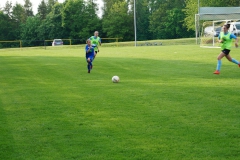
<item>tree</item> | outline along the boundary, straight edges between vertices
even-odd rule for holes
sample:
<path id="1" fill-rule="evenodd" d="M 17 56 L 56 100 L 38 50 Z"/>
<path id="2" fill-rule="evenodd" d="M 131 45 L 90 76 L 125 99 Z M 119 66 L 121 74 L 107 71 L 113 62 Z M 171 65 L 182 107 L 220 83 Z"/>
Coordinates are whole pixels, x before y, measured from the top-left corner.
<path id="1" fill-rule="evenodd" d="M 9 15 L 7 16 L 11 17 L 12 6 L 12 2 L 7 0 L 5 4 L 5 7 L 3 8 L 4 14 Z"/>
<path id="2" fill-rule="evenodd" d="M 99 19 L 95 12 L 96 8 L 95 9 L 93 5 L 90 5 L 93 3 L 88 3 L 91 1 L 84 2 L 84 0 L 67 0 L 69 1 L 65 1 L 64 6 L 62 13 L 62 24 L 65 30 L 69 32 L 69 34 L 70 38 L 75 39 L 84 39 L 82 42 L 86 40 L 89 36 L 93 34 L 94 30 L 98 28 L 99 23 Z"/>
<path id="3" fill-rule="evenodd" d="M 162 1 L 158 1 L 158 5 L 157 3 L 151 0 L 150 7 L 151 14 L 149 18 L 150 21 L 149 30 L 152 34 L 152 39 L 167 39 L 188 37 L 194 34 L 193 33 L 192 31 L 187 31 L 186 27 L 184 25 L 183 19 L 185 18 L 185 14 L 182 10 L 185 6 L 185 1 L 183 0 L 174 0 Z M 155 3 L 157 5 L 154 5 L 151 3 Z"/>
<path id="4" fill-rule="evenodd" d="M 116 1 L 110 0 L 103 0 L 104 5 L 103 6 L 103 17 L 106 16 L 107 16 L 107 13 L 108 15 L 110 9 L 112 8 L 113 4 L 119 1 L 123 1 L 121 0 L 114 0 Z"/>
<path id="5" fill-rule="evenodd" d="M 115 1 L 111 0 L 103 0 L 103 4 L 102 11 L 103 9 L 101 22 L 102 24 L 104 20 L 105 21 L 106 18 L 107 20 L 107 15 L 109 14 L 111 7 L 112 9 L 113 4 L 119 1 L 120 1 L 120 2 L 124 0 L 113 0 Z M 107 32 L 104 32 L 103 28 L 102 26 L 102 30 L 101 35 L 105 37 L 107 37 Z"/>
<path id="6" fill-rule="evenodd" d="M 115 3 L 112 6 L 109 11 L 105 16 L 103 20 L 103 31 L 106 32 L 108 37 L 116 37 L 120 38 L 121 37 L 125 40 L 133 40 L 134 35 L 133 26 L 133 18 L 130 14 L 129 16 L 128 7 L 128 5 L 126 1 L 119 1 Z"/>
<path id="7" fill-rule="evenodd" d="M 179 38 L 188 37 L 192 37 L 194 34 L 194 32 L 187 32 L 187 28 L 184 26 L 184 22 L 183 20 L 185 16 L 181 9 L 177 8 L 173 8 L 175 9 L 169 10 L 167 12 L 167 18 L 165 23 L 163 23 L 164 28 L 162 33 L 164 36 L 165 37 L 169 39 Z"/>
<path id="8" fill-rule="evenodd" d="M 41 37 L 40 31 L 41 21 L 40 17 L 38 15 L 36 16 L 32 16 L 27 18 L 26 23 L 21 24 L 21 38 L 23 41 L 23 45 L 26 46 L 32 46 L 39 45 L 39 42 L 36 40 L 44 40 Z"/>
<path id="9" fill-rule="evenodd" d="M 16 22 L 20 24 L 21 23 L 25 23 L 26 21 L 26 17 L 27 19 L 24 8 L 21 4 L 16 3 L 16 4 L 17 5 L 13 6 L 12 13 L 12 19 Z"/>
<path id="10" fill-rule="evenodd" d="M 14 39 L 20 39 L 20 33 L 21 31 L 20 26 L 21 24 L 26 22 L 26 17 L 27 19 L 25 12 L 25 11 L 22 5 L 17 3 L 16 3 L 14 7 L 13 5 L 12 14 L 12 19 L 14 30 L 13 28 L 14 35 Z"/>
<path id="11" fill-rule="evenodd" d="M 185 24 L 185 26 L 186 26 L 188 30 L 195 30 L 195 14 L 199 13 L 198 12 L 198 5 L 197 1 L 191 0 L 186 0 L 186 8 L 182 10 L 184 11 L 186 16 L 184 20 Z"/>
<path id="12" fill-rule="evenodd" d="M 149 9 L 149 5 L 148 0 L 139 0 L 137 1 L 136 2 L 136 16 L 137 32 L 137 40 L 146 40 L 151 39 L 151 36 L 149 30 L 145 28 L 149 28 L 149 16 L 150 14 Z M 133 11 L 133 8 L 132 9 Z"/>
<path id="13" fill-rule="evenodd" d="M 62 16 L 63 4 L 57 2 L 52 8 L 52 11 L 48 14 L 46 18 L 43 22 L 40 27 L 40 35 L 42 39 L 55 39 L 60 38 L 58 39 L 68 38 L 69 36 L 68 32 L 63 28 L 62 23 Z"/>
<path id="14" fill-rule="evenodd" d="M 47 6 L 44 0 L 42 0 L 40 4 L 38 6 L 38 14 L 43 21 L 46 17 L 48 13 L 47 10 Z"/>
<path id="15" fill-rule="evenodd" d="M 86 0 L 86 2 L 85 6 L 86 6 L 85 10 L 86 14 L 88 14 L 91 18 L 90 22 L 89 22 L 90 24 L 88 28 L 84 29 L 86 32 L 86 34 L 82 36 L 84 36 L 84 37 L 88 36 L 89 38 L 89 32 L 91 36 L 92 35 L 93 35 L 96 30 L 100 32 L 101 34 L 102 30 L 102 25 L 101 21 L 97 15 L 98 9 L 99 11 L 97 4 L 93 1 L 95 0 Z"/>
<path id="16" fill-rule="evenodd" d="M 11 32 L 11 28 L 12 30 L 11 26 L 10 19 L 7 14 L 4 14 L 3 11 L 0 11 L 0 25 L 1 23 L 0 28 L 0 40 L 10 40 L 11 34 L 10 34 Z"/>
<path id="17" fill-rule="evenodd" d="M 57 0 L 48 0 L 47 3 L 47 13 L 50 13 L 51 12 L 54 5 L 56 4 Z"/>
<path id="18" fill-rule="evenodd" d="M 26 14 L 27 17 L 32 16 L 33 16 L 32 6 L 32 2 L 31 4 L 30 0 L 24 0 L 24 7 Z"/>

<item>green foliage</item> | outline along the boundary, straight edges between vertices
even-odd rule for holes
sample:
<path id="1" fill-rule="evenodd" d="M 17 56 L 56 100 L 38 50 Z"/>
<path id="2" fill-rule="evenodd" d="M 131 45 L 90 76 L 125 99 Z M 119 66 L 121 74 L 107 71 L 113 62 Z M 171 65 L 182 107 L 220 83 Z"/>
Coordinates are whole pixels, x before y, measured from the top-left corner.
<path id="1" fill-rule="evenodd" d="M 128 6 L 127 2 L 123 1 L 124 2 L 118 2 L 114 3 L 114 4 L 108 13 L 103 20 L 103 31 L 107 33 L 107 37 L 116 38 L 114 37 L 122 38 L 126 40 L 133 40 L 134 35 L 133 28 L 133 17 L 129 16 L 128 11 Z M 131 28 L 128 26 L 132 26 Z"/>
<path id="2" fill-rule="evenodd" d="M 31 1 L 29 0 L 24 0 L 24 7 L 27 17 L 32 16 L 33 16 L 32 5 Z"/>
<path id="3" fill-rule="evenodd" d="M 46 18 L 42 23 L 40 27 L 42 32 L 42 36 L 44 37 L 44 39 L 52 40 L 50 39 L 67 38 L 69 37 L 69 35 L 65 29 L 63 28 L 62 23 L 62 16 L 63 4 L 59 3 L 57 3 L 52 7 L 52 11 L 48 14 Z"/>
<path id="4" fill-rule="evenodd" d="M 194 33 L 195 32 L 186 32 L 186 27 L 184 27 L 184 23 L 183 20 L 185 16 L 181 10 L 182 9 L 175 8 L 174 9 L 167 11 L 167 18 L 165 22 L 163 22 L 164 28 L 162 34 L 166 38 L 172 38 L 170 39 L 178 38 L 189 37 L 193 37 Z"/>
<path id="5" fill-rule="evenodd" d="M 26 21 L 27 16 L 26 16 L 24 8 L 21 4 L 16 3 L 15 7 L 14 5 L 12 11 L 12 16 L 11 16 L 14 21 L 19 24 L 25 23 Z"/>
<path id="6" fill-rule="evenodd" d="M 58 4 L 58 1 L 56 0 L 47 0 L 47 5 L 46 3 L 47 9 L 47 13 L 50 13 L 52 11 L 53 7 L 57 2 Z"/>
<path id="7" fill-rule="evenodd" d="M 48 12 L 47 11 L 47 6 L 44 0 L 42 0 L 38 7 L 38 14 L 43 21 L 46 17 Z"/>
<path id="8" fill-rule="evenodd" d="M 220 75 L 212 75 L 217 63 L 216 57 L 220 50 L 201 48 L 196 45 L 182 45 L 178 46 L 114 47 L 102 47 L 101 51 L 93 62 L 94 67 L 91 73 L 87 74 L 84 46 L 68 47 L 50 47 L 46 50 L 40 49 L 2 50 L 0 56 L 0 73 L 0 159 L 5 160 L 11 159 L 32 160 L 69 160 L 73 159 L 94 160 L 119 160 L 126 159 L 141 160 L 178 159 L 191 160 L 195 159 L 208 160 L 236 160 L 240 158 L 239 151 L 240 144 L 239 97 L 240 83 L 238 66 L 223 59 L 222 71 Z M 110 78 L 114 75 L 120 76 L 120 83 L 116 84 L 112 83 Z M 230 52 L 236 59 L 240 59 L 237 48 Z"/>
<path id="9" fill-rule="evenodd" d="M 185 12 L 186 16 L 184 20 L 185 24 L 184 24 L 188 29 L 189 30 L 195 30 L 195 17 L 194 15 L 198 13 L 198 4 L 196 0 L 186 0 L 186 8 L 182 10 Z"/>
<path id="10" fill-rule="evenodd" d="M 153 35 L 153 39 L 171 39 L 175 38 L 192 37 L 194 36 L 193 32 L 189 31 L 188 32 L 186 28 L 184 25 L 183 20 L 185 17 L 184 12 L 183 14 L 182 10 L 185 6 L 185 2 L 181 0 L 182 1 L 178 1 L 172 0 L 167 3 L 159 2 L 159 7 L 156 8 L 156 6 L 152 6 L 153 10 L 152 13 L 149 18 L 150 19 L 150 23 L 149 30 Z"/>
<path id="11" fill-rule="evenodd" d="M 11 17 L 12 3 L 11 1 L 6 1 L 5 6 L 3 9 L 4 13 L 10 17 Z"/>
<path id="12" fill-rule="evenodd" d="M 22 24 L 21 27 L 21 38 L 23 41 L 23 46 L 34 46 L 34 44 L 40 43 L 35 41 L 36 40 L 41 40 L 43 41 L 42 37 L 39 35 L 41 35 L 41 31 L 40 33 L 39 31 L 41 24 L 41 20 L 39 16 L 33 16 L 35 17 L 31 16 L 33 17 L 28 17 L 26 23 Z"/>
<path id="13" fill-rule="evenodd" d="M 98 18 L 92 5 L 88 3 L 86 3 L 82 0 L 68 0 L 64 5 L 62 17 L 62 24 L 64 28 L 68 31 L 69 31 L 69 37 L 73 39 L 80 39 L 78 38 L 85 39 L 85 40 L 89 37 L 90 37 L 99 24 L 99 18 Z"/>
<path id="14" fill-rule="evenodd" d="M 137 32 L 137 39 L 139 40 L 143 40 L 152 39 L 152 36 L 150 34 L 149 29 L 145 29 L 148 28 L 149 28 L 149 17 L 150 13 L 149 11 L 148 0 L 140 0 L 136 1 L 136 16 Z M 133 8 L 132 9 L 133 11 Z"/>
<path id="15" fill-rule="evenodd" d="M 123 1 L 127 2 L 124 0 L 113 0 L 115 1 L 111 0 L 103 0 L 104 6 L 103 5 L 104 14 L 103 12 L 103 17 L 108 15 L 113 5 L 118 2 L 125 2 Z"/>
<path id="16" fill-rule="evenodd" d="M 0 39 L 3 40 L 8 40 L 8 37 L 11 35 L 7 35 L 10 33 L 10 29 L 9 26 L 10 22 L 11 22 L 9 17 L 5 14 L 4 15 L 3 11 L 0 11 L 0 25 L 1 23 L 0 28 L 0 32 L 1 30 L 0 35 Z"/>
<path id="17" fill-rule="evenodd" d="M 15 23 L 13 19 L 7 15 L 2 12 L 4 11 L 0 11 L 0 41 L 3 40 L 13 40 L 21 38 L 19 36 L 20 30 L 18 24 L 19 26 L 19 23 Z M 3 44 L 2 47 L 14 47 L 15 45 L 16 44 L 11 45 L 7 44 Z"/>

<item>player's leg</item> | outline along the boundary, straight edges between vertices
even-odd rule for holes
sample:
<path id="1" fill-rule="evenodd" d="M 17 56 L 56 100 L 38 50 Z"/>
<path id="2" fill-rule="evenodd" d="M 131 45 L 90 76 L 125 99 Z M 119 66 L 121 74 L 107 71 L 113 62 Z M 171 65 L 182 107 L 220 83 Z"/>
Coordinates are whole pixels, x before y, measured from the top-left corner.
<path id="1" fill-rule="evenodd" d="M 239 61 L 238 61 L 230 56 L 230 54 L 226 55 L 226 57 L 229 61 L 234 63 L 238 65 L 240 68 L 240 64 Z"/>
<path id="2" fill-rule="evenodd" d="M 88 72 L 89 73 L 90 73 L 91 67 L 91 60 L 89 56 L 87 59 L 88 66 L 87 64 Z"/>
<path id="3" fill-rule="evenodd" d="M 90 68 L 91 70 L 93 67 L 92 63 L 94 58 L 93 57 L 89 57 L 90 61 L 89 60 Z"/>
<path id="4" fill-rule="evenodd" d="M 222 52 L 218 55 L 217 59 L 217 63 L 216 72 L 215 70 L 214 74 L 220 74 L 221 63 L 221 59 L 226 55 L 224 54 L 226 53 Z"/>
<path id="5" fill-rule="evenodd" d="M 96 52 L 95 50 L 93 60 L 96 56 L 97 54 L 97 50 Z"/>

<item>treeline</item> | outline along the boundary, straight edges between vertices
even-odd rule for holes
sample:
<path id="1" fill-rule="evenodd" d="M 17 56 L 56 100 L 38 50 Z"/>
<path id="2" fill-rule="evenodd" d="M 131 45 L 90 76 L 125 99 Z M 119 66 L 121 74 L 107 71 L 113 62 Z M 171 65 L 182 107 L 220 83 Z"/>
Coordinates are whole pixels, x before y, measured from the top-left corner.
<path id="1" fill-rule="evenodd" d="M 92 35 L 95 30 L 99 31 L 101 37 L 112 37 L 110 38 L 122 37 L 124 41 L 130 41 L 134 40 L 134 0 L 103 0 L 104 4 L 102 17 L 98 17 L 99 7 L 95 0 L 66 0 L 62 3 L 60 3 L 56 0 L 41 0 L 38 6 L 37 14 L 33 15 L 32 4 L 30 0 L 24 0 L 24 4 L 22 5 L 18 3 L 14 4 L 10 0 L 6 2 L 4 7 L 0 9 L 0 41 L 9 40 L 23 40 L 23 45 L 28 46 L 34 46 L 39 45 L 39 41 L 50 39 L 62 38 L 63 39 L 76 39 L 73 43 L 85 43 L 85 40 Z M 136 0 L 136 8 L 137 40 L 168 39 L 194 37 L 194 17 L 198 9 L 198 5 L 196 0 Z M 201 6 L 212 6 L 216 7 L 227 6 L 240 6 L 239 0 L 200 0 Z M 9 44 L 0 43 L 0 47 L 3 47 Z"/>

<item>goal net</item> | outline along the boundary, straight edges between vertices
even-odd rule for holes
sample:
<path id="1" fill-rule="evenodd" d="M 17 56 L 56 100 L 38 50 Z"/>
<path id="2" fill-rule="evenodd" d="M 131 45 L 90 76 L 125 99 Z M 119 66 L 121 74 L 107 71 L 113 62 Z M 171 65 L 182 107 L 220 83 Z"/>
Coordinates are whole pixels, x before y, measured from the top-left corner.
<path id="1" fill-rule="evenodd" d="M 240 21 L 238 20 L 221 20 L 217 21 L 207 21 L 203 22 L 200 33 L 201 37 L 200 40 L 200 47 L 206 47 L 215 48 L 219 48 L 220 46 L 219 42 L 218 41 L 218 37 L 222 31 L 222 27 L 224 24 L 228 24 L 230 25 L 229 32 L 237 36 L 240 36 L 238 33 L 234 33 L 237 31 L 238 32 L 237 24 L 238 26 L 239 24 L 239 33 L 240 31 Z M 236 28 L 235 30 L 234 28 L 235 26 Z"/>
<path id="2" fill-rule="evenodd" d="M 218 37 L 220 33 L 222 30 L 222 26 L 230 21 L 226 20 L 221 20 L 219 21 L 207 21 L 203 22 L 203 23 L 200 30 L 200 46 L 203 47 L 211 47 L 215 48 L 219 47 Z"/>

